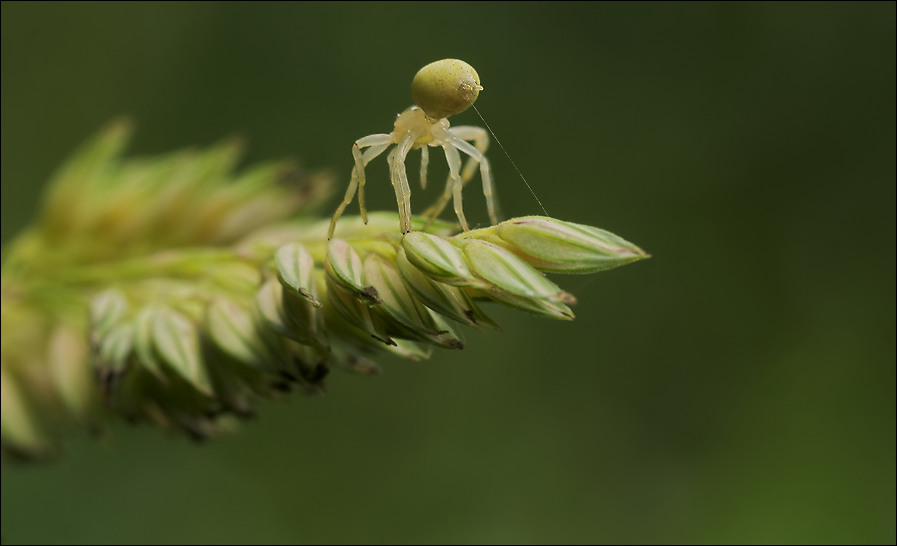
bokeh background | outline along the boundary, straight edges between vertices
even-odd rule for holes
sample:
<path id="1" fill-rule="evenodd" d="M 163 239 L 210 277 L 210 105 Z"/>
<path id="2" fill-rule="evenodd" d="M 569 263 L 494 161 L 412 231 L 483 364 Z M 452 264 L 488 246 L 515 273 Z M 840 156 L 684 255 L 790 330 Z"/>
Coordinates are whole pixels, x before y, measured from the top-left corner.
<path id="1" fill-rule="evenodd" d="M 354 138 L 390 130 L 393 116 L 409 105 L 409 81 L 420 65 L 445 57 L 461 57 L 477 67 L 485 88 L 477 104 L 552 216 L 607 228 L 644 247 L 654 258 L 597 276 L 555 279 L 579 297 L 576 322 L 558 323 L 496 309 L 503 334 L 467 333 L 465 352 L 439 352 L 425 364 L 384 357 L 385 375 L 374 379 L 335 374 L 325 398 L 296 397 L 264 404 L 259 419 L 235 435 L 199 447 L 153 430 L 120 427 L 104 441 L 73 433 L 62 460 L 46 466 L 2 465 L 3 543 L 140 543 L 253 542 L 298 543 L 895 542 L 895 3 L 624 4 L 620 3 L 22 3 L 2 2 L 2 240 L 7 243 L 34 213 L 43 183 L 63 158 L 110 119 L 127 114 L 139 125 L 131 151 L 149 155 L 241 134 L 250 143 L 246 162 L 294 156 L 310 169 L 333 169 L 341 187 L 348 179 Z M 490 152 L 505 216 L 539 213 L 539 207 L 496 145 Z M 384 165 L 373 164 L 369 200 L 372 209 L 395 207 Z M 469 220 L 486 222 L 482 197 L 472 185 L 465 200 Z M 454 122 L 480 124 L 471 110 Z M 416 211 L 431 198 L 417 197 Z"/>

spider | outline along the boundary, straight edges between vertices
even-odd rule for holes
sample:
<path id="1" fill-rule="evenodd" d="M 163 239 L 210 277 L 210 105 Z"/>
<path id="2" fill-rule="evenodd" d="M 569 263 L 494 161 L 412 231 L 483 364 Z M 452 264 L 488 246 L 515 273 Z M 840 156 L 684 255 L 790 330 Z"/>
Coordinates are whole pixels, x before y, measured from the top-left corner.
<path id="1" fill-rule="evenodd" d="M 484 129 L 474 126 L 450 127 L 447 118 L 466 110 L 474 103 L 483 87 L 474 68 L 465 62 L 457 59 L 445 59 L 425 65 L 414 77 L 411 88 L 412 99 L 415 104 L 397 116 L 392 133 L 369 135 L 359 139 L 353 145 L 352 152 L 355 163 L 348 188 L 330 223 L 328 238 L 332 237 L 337 220 L 348 206 L 357 190 L 362 219 L 367 224 L 367 214 L 364 201 L 365 177 L 365 166 L 390 146 L 396 145 L 387 157 L 391 181 L 395 191 L 400 219 L 400 229 L 403 234 L 411 232 L 410 188 L 404 160 L 411 149 L 421 149 L 420 183 L 422 188 L 426 187 L 429 158 L 428 147 L 442 147 L 450 170 L 443 195 L 423 214 L 432 221 L 443 211 L 449 200 L 453 199 L 454 211 L 464 232 L 469 229 L 462 208 L 462 188 L 471 178 L 479 165 L 488 214 L 493 224 L 498 224 L 489 163 L 484 155 L 489 143 L 488 134 Z M 470 157 L 462 171 L 460 151 Z"/>

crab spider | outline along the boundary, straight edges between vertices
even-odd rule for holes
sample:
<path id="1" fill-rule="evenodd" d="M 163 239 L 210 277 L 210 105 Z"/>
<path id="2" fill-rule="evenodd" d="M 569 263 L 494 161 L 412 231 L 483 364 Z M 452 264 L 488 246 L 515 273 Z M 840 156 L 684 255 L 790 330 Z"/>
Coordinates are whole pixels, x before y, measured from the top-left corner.
<path id="1" fill-rule="evenodd" d="M 454 210 L 463 231 L 469 230 L 462 208 L 462 187 L 473 177 L 477 164 L 481 175 L 488 213 L 492 224 L 498 223 L 489 162 L 485 156 L 489 141 L 487 132 L 480 127 L 470 126 L 450 127 L 447 117 L 463 112 L 474 103 L 483 87 L 475 70 L 467 63 L 454 59 L 445 59 L 428 64 L 417 73 L 412 82 L 412 100 L 416 104 L 397 116 L 392 133 L 368 135 L 354 142 L 352 152 L 355 164 L 347 190 L 330 223 L 328 238 L 332 237 L 336 223 L 357 192 L 362 219 L 367 224 L 367 215 L 364 199 L 365 181 L 365 166 L 389 147 L 396 145 L 387 157 L 391 180 L 396 196 L 400 220 L 400 229 L 403 234 L 411 231 L 410 187 L 404 161 L 411 149 L 422 149 L 420 179 L 422 188 L 426 188 L 426 178 L 429 159 L 428 147 L 442 147 L 449 167 L 449 174 L 443 194 L 424 214 L 432 220 L 443 211 L 449 200 L 453 200 Z M 463 168 L 460 152 L 470 157 Z"/>

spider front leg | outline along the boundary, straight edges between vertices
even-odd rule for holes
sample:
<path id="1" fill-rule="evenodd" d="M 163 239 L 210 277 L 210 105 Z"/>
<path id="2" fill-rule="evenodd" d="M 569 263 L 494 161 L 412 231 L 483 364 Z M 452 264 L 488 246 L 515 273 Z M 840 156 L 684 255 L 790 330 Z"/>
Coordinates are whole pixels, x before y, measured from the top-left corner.
<path id="1" fill-rule="evenodd" d="M 469 159 L 460 178 L 463 186 L 471 179 L 474 165 L 479 164 L 481 177 L 483 182 L 483 190 L 486 201 L 488 214 L 493 225 L 498 223 L 497 207 L 493 187 L 490 164 L 482 151 L 488 146 L 488 139 L 482 129 L 475 127 L 458 127 L 450 129 L 451 137 L 448 146 L 452 146 L 468 155 Z M 428 226 L 441 214 L 448 202 L 452 198 L 453 184 L 450 178 L 443 195 L 430 207 L 424 213 Z M 474 140 L 483 148 L 477 148 L 462 139 L 459 134 Z"/>
<path id="2" fill-rule="evenodd" d="M 348 187 L 343 200 L 338 207 L 332 218 L 328 232 L 328 240 L 332 238 L 336 223 L 352 200 L 357 189 L 362 220 L 367 224 L 367 215 L 364 200 L 364 187 L 366 179 L 364 170 L 365 165 L 382 153 L 392 142 L 391 136 L 387 134 L 376 134 L 364 137 L 356 141 L 353 146 L 352 151 L 355 162 Z M 362 153 L 361 148 L 370 148 Z"/>
<path id="3" fill-rule="evenodd" d="M 400 229 L 403 234 L 407 233 L 411 231 L 411 218 L 410 201 L 411 191 L 409 186 L 405 164 L 405 160 L 414 142 L 417 140 L 418 136 L 412 132 L 405 135 L 403 139 L 398 143 L 393 151 L 389 154 L 387 159 L 390 167 L 391 176 L 390 176 L 396 195 L 400 218 Z"/>
<path id="4" fill-rule="evenodd" d="M 490 142 L 488 133 L 485 129 L 475 126 L 457 126 L 449 128 L 449 133 L 466 141 L 471 141 L 476 149 L 482 154 L 485 154 L 488 149 Z M 462 180 L 465 184 L 471 179 L 476 169 L 477 162 L 475 158 L 470 157 L 465 164 L 461 174 Z"/>
<path id="5" fill-rule="evenodd" d="M 428 145 L 424 144 L 421 148 L 420 180 L 421 188 L 426 190 L 427 177 L 427 173 L 429 161 Z"/>

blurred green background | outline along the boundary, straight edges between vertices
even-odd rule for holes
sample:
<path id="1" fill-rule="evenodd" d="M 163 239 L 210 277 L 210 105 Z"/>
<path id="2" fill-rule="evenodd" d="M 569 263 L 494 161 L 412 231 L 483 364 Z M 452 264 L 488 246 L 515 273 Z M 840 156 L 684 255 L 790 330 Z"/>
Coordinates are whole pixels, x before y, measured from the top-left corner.
<path id="1" fill-rule="evenodd" d="M 72 436 L 63 459 L 50 465 L 2 465 L 3 543 L 282 542 L 308 543 L 895 542 L 895 3 L 754 4 L 482 3 L 235 4 L 223 3 L 2 3 L 2 240 L 7 243 L 34 213 L 44 180 L 73 149 L 112 118 L 128 114 L 139 126 L 131 151 L 149 155 L 241 134 L 249 143 L 247 162 L 295 156 L 307 167 L 333 169 L 341 188 L 349 180 L 351 142 L 365 134 L 390 131 L 394 115 L 409 105 L 410 77 L 427 61 L 459 57 L 476 66 L 485 88 L 477 105 L 554 217 L 608 228 L 648 250 L 653 259 L 597 276 L 555 279 L 579 297 L 576 322 L 561 324 L 496 309 L 503 334 L 468 333 L 464 353 L 443 351 L 424 364 L 384 357 L 385 375 L 372 380 L 335 373 L 324 398 L 295 397 L 262 405 L 261 418 L 236 435 L 199 447 L 152 430 L 120 427 L 106 440 Z M 496 145 L 490 152 L 505 217 L 539 213 L 539 207 Z M 369 208 L 395 208 L 384 163 L 372 165 Z M 469 220 L 486 222 L 482 196 L 473 185 L 465 193 Z M 453 122 L 481 124 L 471 110 Z M 416 189 L 418 212 L 431 199 Z"/>

